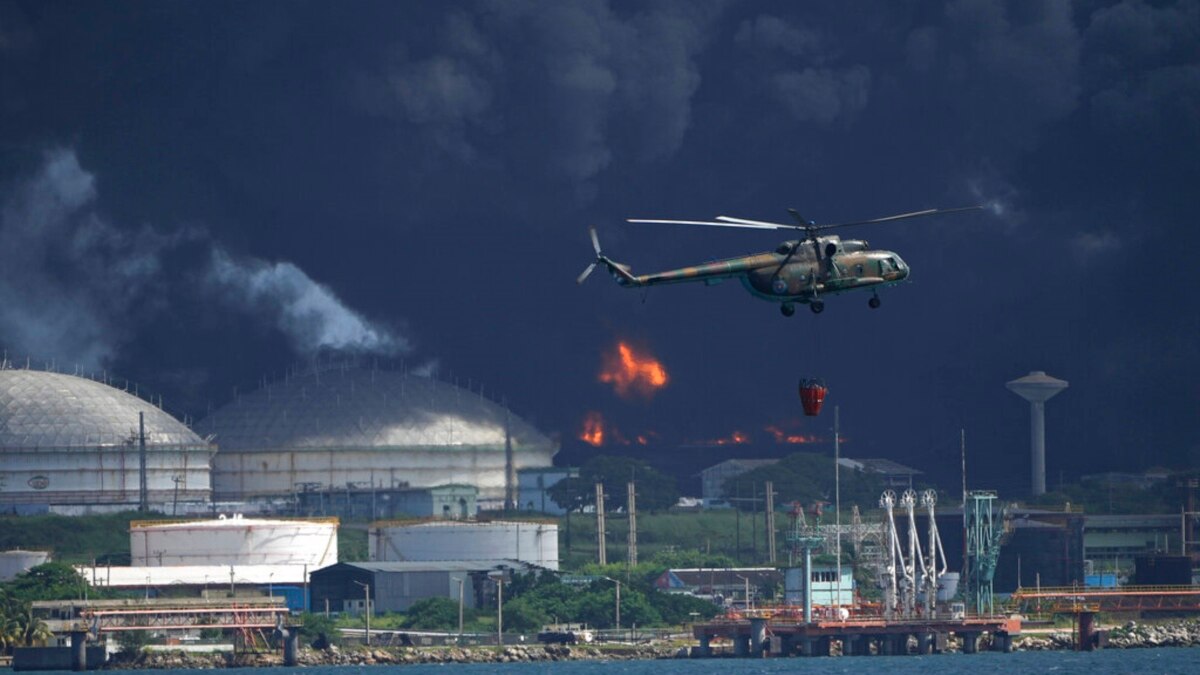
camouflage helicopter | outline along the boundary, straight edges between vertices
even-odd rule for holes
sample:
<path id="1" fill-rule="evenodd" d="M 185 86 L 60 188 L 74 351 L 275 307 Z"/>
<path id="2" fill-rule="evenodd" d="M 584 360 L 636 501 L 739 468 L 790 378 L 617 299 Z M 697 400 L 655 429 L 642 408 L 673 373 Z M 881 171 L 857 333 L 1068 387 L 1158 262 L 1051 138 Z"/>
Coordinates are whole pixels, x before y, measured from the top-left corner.
<path id="1" fill-rule="evenodd" d="M 926 216 L 983 209 L 983 205 L 946 209 L 929 209 L 866 220 L 822 225 L 806 220 L 795 209 L 788 209 L 797 224 L 777 223 L 722 216 L 710 221 L 646 219 L 628 219 L 632 223 L 677 224 L 802 232 L 805 238 L 783 242 L 773 251 L 722 259 L 693 266 L 634 276 L 629 265 L 615 262 L 603 254 L 595 228 L 589 228 L 596 259 L 576 279 L 581 285 L 598 265 L 604 265 L 622 287 L 641 287 L 699 281 L 712 285 L 733 277 L 740 278 L 746 289 L 757 298 L 779 303 L 783 316 L 793 316 L 796 303 L 807 304 L 814 314 L 824 311 L 824 297 L 859 289 L 872 289 L 872 295 L 868 302 L 869 307 L 878 308 L 881 303 L 877 289 L 900 283 L 909 276 L 909 267 L 895 252 L 884 250 L 871 250 L 866 241 L 819 234 L 830 229 L 887 222 Z"/>

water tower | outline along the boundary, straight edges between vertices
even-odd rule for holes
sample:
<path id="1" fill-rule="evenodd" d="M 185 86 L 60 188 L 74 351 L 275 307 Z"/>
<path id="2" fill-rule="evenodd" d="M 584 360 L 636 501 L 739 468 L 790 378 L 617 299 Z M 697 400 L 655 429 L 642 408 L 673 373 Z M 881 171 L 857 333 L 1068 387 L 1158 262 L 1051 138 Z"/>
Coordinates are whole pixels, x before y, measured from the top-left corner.
<path id="1" fill-rule="evenodd" d="M 1032 492 L 1035 497 L 1046 492 L 1045 469 L 1045 447 L 1044 402 L 1048 400 L 1069 386 L 1068 382 L 1047 375 L 1042 371 L 1033 371 L 1028 375 L 1006 383 L 1008 389 L 1030 402 L 1031 406 L 1032 485 Z"/>

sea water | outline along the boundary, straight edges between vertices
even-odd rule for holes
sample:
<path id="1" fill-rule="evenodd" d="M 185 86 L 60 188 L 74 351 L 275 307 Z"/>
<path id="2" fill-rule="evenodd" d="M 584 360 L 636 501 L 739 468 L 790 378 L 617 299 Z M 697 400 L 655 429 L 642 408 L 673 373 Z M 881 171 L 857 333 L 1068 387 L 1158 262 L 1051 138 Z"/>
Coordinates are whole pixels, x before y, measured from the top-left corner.
<path id="1" fill-rule="evenodd" d="M 444 674 L 449 670 L 466 675 L 497 673 L 504 675 L 706 675 L 798 673 L 809 675 L 942 675 L 957 673 L 983 674 L 998 673 L 1047 673 L 1051 675 L 1109 675 L 1154 674 L 1169 675 L 1200 674 L 1200 648 L 1153 648 L 1077 652 L 1049 651 L 1004 653 L 950 654 L 919 656 L 804 657 L 766 659 L 739 659 L 723 658 L 684 660 L 586 661 L 496 664 L 392 665 L 358 666 L 321 666 L 298 668 L 248 668 L 205 670 L 177 669 L 157 671 L 101 671 L 108 674 L 121 673 L 147 675 L 155 672 L 176 675 L 270 675 L 264 671 L 296 673 L 303 675 L 421 675 Z"/>

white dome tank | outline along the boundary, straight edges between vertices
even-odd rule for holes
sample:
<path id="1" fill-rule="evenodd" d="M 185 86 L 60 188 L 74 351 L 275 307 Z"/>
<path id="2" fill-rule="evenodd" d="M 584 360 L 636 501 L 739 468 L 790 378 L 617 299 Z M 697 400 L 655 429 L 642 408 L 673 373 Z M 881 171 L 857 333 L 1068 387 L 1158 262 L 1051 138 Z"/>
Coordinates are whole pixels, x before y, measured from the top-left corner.
<path id="1" fill-rule="evenodd" d="M 554 570 L 559 569 L 558 548 L 558 526 L 554 523 L 523 521 L 494 521 L 490 522 L 431 522 L 414 524 L 394 523 L 377 523 L 370 528 L 369 551 L 371 560 L 378 562 L 401 561 L 476 561 L 515 560 Z"/>
<path id="2" fill-rule="evenodd" d="M 288 497 L 307 490 L 381 490 L 463 484 L 478 487 L 481 500 L 499 500 L 505 495 L 506 446 L 512 449 L 513 471 L 550 466 L 558 444 L 499 404 L 448 383 L 404 373 L 351 366 L 331 366 L 294 374 L 244 395 L 197 423 L 199 433 L 212 437 L 218 449 L 212 464 L 215 500 L 249 500 Z"/>
<path id="3" fill-rule="evenodd" d="M 67 374 L 12 368 L 0 360 L 0 466 L 5 474 L 0 482 L 0 505 L 47 505 L 53 510 L 104 511 L 123 510 L 140 503 L 139 447 L 139 414 L 144 416 L 147 491 L 150 504 L 158 506 L 210 500 L 210 461 L 215 449 L 184 425 L 154 404 L 101 382 Z"/>
<path id="4" fill-rule="evenodd" d="M 232 565 L 307 565 L 313 570 L 337 563 L 337 519 L 257 519 L 233 517 L 199 521 L 133 521 L 130 527 L 131 563 L 135 567 Z"/>

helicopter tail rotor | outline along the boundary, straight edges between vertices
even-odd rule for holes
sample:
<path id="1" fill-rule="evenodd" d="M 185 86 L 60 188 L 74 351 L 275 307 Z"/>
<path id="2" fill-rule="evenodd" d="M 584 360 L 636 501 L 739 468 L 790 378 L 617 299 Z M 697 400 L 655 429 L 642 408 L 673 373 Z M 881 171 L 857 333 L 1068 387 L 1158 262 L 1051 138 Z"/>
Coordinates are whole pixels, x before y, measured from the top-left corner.
<path id="1" fill-rule="evenodd" d="M 590 227 L 589 231 L 590 237 L 596 256 L 595 260 L 585 268 L 583 272 L 577 277 L 577 284 L 581 284 L 588 278 L 598 265 L 602 264 L 610 270 L 622 285 L 635 285 L 639 282 L 629 271 L 629 266 L 616 263 L 603 254 L 595 227 Z"/>

